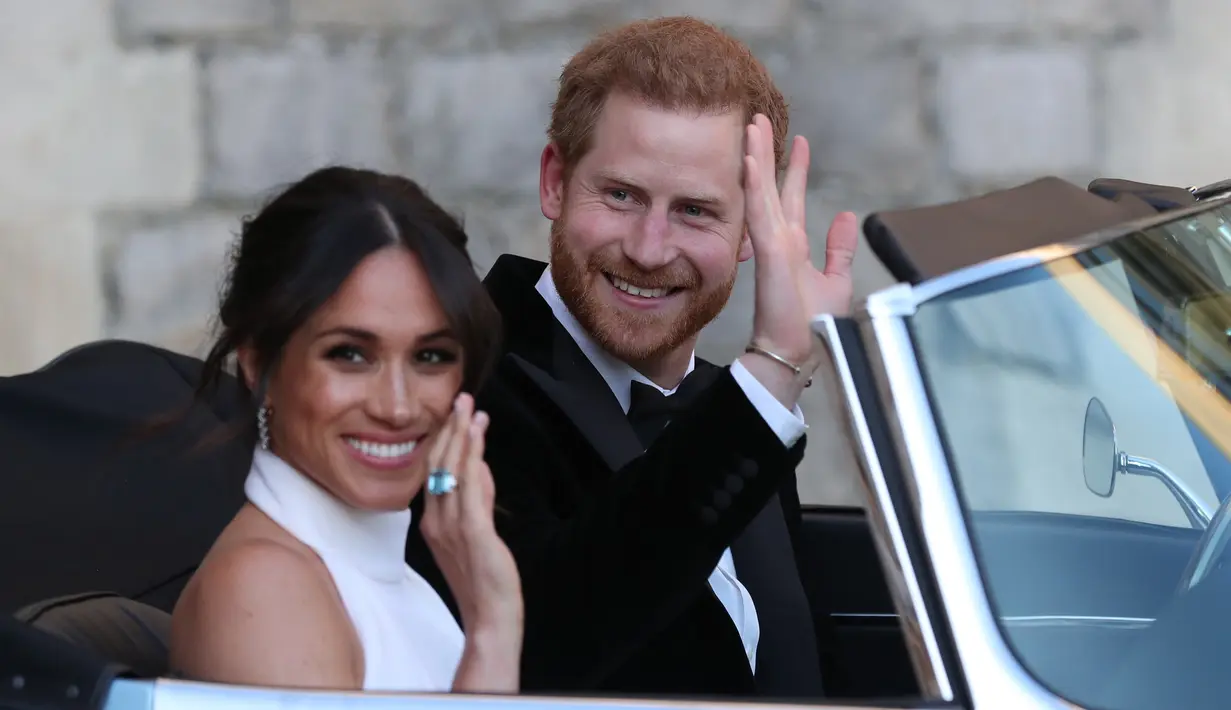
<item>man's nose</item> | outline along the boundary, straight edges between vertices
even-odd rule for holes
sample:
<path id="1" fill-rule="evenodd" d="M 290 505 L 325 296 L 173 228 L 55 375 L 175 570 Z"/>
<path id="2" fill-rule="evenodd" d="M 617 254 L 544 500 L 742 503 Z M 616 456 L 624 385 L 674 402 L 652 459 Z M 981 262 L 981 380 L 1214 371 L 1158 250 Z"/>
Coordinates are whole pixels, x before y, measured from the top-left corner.
<path id="1" fill-rule="evenodd" d="M 669 264 L 676 256 L 670 240 L 671 226 L 666 214 L 654 210 L 645 214 L 638 222 L 633 232 L 624 242 L 624 252 L 626 257 L 644 271 L 654 271 Z"/>

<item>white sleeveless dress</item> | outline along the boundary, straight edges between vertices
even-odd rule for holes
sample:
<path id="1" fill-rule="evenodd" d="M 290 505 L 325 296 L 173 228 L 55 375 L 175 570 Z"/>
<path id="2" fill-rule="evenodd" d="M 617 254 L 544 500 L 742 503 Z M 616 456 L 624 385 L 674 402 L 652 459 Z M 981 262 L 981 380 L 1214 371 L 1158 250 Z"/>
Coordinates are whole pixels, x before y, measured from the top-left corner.
<path id="1" fill-rule="evenodd" d="M 456 621 L 432 587 L 405 563 L 404 550 L 411 520 L 410 509 L 390 512 L 362 511 L 343 503 L 270 451 L 258 449 L 244 487 L 249 501 L 304 544 L 313 549 L 328 568 L 362 646 L 364 657 L 363 690 L 448 692 L 463 652 L 464 636 Z"/>

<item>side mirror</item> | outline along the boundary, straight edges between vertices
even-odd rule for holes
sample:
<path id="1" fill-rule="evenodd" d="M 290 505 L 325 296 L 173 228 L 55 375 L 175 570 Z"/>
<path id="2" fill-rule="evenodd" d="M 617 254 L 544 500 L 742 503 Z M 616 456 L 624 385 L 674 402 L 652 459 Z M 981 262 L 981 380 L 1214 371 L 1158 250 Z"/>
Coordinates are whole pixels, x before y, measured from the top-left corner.
<path id="1" fill-rule="evenodd" d="M 1118 449 L 1114 425 L 1105 407 L 1098 398 L 1092 398 L 1088 404 L 1085 416 L 1082 457 L 1085 486 L 1096 495 L 1107 498 L 1114 492 L 1115 478 L 1118 468 Z"/>
<path id="2" fill-rule="evenodd" d="M 1129 454 L 1119 449 L 1113 422 L 1105 407 L 1098 398 L 1092 398 L 1088 404 L 1085 417 L 1082 454 L 1084 479 L 1087 488 L 1099 497 L 1110 498 L 1114 490 L 1117 474 L 1146 476 L 1156 479 L 1165 485 L 1179 504 L 1194 529 L 1206 529 L 1213 513 L 1183 480 L 1154 460 Z"/>

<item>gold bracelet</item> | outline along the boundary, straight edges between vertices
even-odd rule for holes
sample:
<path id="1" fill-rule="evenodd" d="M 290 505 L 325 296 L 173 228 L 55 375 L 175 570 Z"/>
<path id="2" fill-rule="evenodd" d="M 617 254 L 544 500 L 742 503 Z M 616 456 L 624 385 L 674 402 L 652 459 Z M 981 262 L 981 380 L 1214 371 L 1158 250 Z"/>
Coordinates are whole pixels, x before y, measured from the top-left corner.
<path id="1" fill-rule="evenodd" d="M 785 358 L 773 352 L 760 347 L 754 344 L 750 344 L 745 348 L 745 353 L 759 354 L 772 360 L 792 370 L 796 376 L 802 375 L 802 367 L 791 362 Z M 811 386 L 813 377 L 809 377 L 804 386 L 806 388 Z"/>

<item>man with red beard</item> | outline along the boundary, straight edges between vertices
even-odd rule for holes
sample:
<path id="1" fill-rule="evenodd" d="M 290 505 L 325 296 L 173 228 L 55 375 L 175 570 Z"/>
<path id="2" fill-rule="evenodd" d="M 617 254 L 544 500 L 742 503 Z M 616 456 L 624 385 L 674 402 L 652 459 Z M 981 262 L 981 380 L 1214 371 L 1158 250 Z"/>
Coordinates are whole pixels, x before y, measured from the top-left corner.
<path id="1" fill-rule="evenodd" d="M 814 625 L 794 561 L 791 533 L 799 517 L 794 470 L 803 455 L 805 426 L 796 403 L 822 355 L 809 326 L 814 314 L 848 312 L 857 226 L 853 214 L 841 214 L 829 229 L 824 272 L 811 264 L 804 215 L 809 145 L 796 137 L 786 160 L 787 106 L 765 69 L 737 39 L 691 17 L 634 22 L 594 39 L 564 67 L 540 166 L 540 207 L 551 223 L 550 265 L 506 254 L 495 264 L 485 281 L 506 322 L 505 355 L 477 404 L 492 415 L 486 453 L 497 485 L 498 526 L 516 557 L 523 579 L 526 618 L 522 687 L 527 691 L 610 691 L 638 693 L 816 697 L 823 693 Z M 748 351 L 727 368 L 695 359 L 697 333 L 721 311 L 732 292 L 739 262 L 755 257 L 756 319 Z M 786 166 L 780 193 L 776 176 Z"/>

